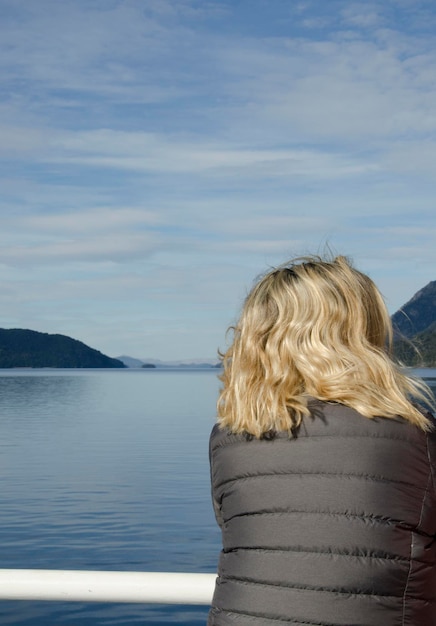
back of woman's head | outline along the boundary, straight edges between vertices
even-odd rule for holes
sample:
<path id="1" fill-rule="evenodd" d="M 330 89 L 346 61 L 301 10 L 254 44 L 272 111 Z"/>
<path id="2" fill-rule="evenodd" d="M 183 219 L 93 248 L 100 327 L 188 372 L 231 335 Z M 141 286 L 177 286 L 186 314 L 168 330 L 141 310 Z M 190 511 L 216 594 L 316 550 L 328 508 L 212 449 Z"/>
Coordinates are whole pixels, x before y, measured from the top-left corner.
<path id="1" fill-rule="evenodd" d="M 405 376 L 389 357 L 392 332 L 390 318 L 381 294 L 370 278 L 353 268 L 346 258 L 340 256 L 331 260 L 314 257 L 299 258 L 268 273 L 259 280 L 247 297 L 238 323 L 234 329 L 234 342 L 222 357 L 224 369 L 222 377 L 223 385 L 218 403 L 219 422 L 234 432 L 247 432 L 259 437 L 271 430 L 292 430 L 308 412 L 308 398 L 344 403 L 370 418 L 375 416 L 392 417 L 400 415 L 425 429 L 429 423 L 408 399 L 410 394 L 423 398 L 426 392 L 422 383 Z"/>

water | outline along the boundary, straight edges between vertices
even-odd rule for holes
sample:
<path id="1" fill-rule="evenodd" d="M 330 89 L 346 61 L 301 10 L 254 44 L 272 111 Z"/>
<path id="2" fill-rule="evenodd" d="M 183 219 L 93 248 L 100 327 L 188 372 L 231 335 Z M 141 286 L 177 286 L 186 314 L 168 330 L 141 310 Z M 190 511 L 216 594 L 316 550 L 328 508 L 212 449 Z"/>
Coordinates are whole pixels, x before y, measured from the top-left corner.
<path id="1" fill-rule="evenodd" d="M 214 521 L 210 500 L 208 457 L 208 437 L 214 421 L 218 382 L 214 371 L 96 370 L 0 370 L 0 568 L 15 568 L 215 572 L 221 537 Z M 0 602 L 0 624 L 22 626 L 89 626 L 146 624 L 150 626 L 164 624 L 205 625 L 208 608 L 200 607 L 89 603 L 15 602 Z M 436 370 L 416 370 L 434 388 L 436 384 Z"/>
<path id="2" fill-rule="evenodd" d="M 189 372 L 113 370 L 5 370 L 0 373 L 0 568 L 19 568 L 210 572 L 216 571 L 220 540 L 210 503 L 208 456 L 208 437 L 214 421 L 218 382 L 214 371 Z M 0 623 L 24 626 L 146 624 L 204 624 L 208 608 L 204 607 L 80 603 L 12 602 L 0 602 Z"/>

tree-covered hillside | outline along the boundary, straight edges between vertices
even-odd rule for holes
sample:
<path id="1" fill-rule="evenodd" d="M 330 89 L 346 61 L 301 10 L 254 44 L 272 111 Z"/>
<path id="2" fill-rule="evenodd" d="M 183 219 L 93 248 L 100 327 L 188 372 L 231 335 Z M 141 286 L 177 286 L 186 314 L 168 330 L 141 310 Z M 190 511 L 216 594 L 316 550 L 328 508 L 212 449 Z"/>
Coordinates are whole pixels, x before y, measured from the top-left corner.
<path id="1" fill-rule="evenodd" d="M 38 368 L 42 367 L 63 368 L 121 368 L 125 367 L 121 361 L 109 357 L 77 340 L 58 334 L 50 334 L 24 329 L 0 329 L 0 368 L 29 367 Z"/>
<path id="2" fill-rule="evenodd" d="M 392 317 L 394 329 L 394 353 L 397 359 L 406 365 L 418 367 L 436 367 L 436 281 L 432 281 L 417 293 L 398 311 Z"/>
<path id="3" fill-rule="evenodd" d="M 429 328 L 436 320 L 436 281 L 432 281 L 420 290 L 398 311 L 392 317 L 392 321 L 397 334 L 409 338 L 413 337 Z"/>

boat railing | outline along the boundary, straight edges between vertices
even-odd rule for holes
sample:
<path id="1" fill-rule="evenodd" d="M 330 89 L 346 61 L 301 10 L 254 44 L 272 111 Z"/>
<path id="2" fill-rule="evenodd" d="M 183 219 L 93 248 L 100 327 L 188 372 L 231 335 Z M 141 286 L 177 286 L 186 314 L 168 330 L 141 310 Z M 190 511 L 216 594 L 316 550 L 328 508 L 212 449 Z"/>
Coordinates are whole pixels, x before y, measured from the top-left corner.
<path id="1" fill-rule="evenodd" d="M 67 602 L 71 601 L 86 602 L 153 603 L 164 604 L 210 605 L 212 598 L 217 574 L 199 573 L 109 571 L 22 569 L 0 569 L 0 600 L 39 600 Z"/>

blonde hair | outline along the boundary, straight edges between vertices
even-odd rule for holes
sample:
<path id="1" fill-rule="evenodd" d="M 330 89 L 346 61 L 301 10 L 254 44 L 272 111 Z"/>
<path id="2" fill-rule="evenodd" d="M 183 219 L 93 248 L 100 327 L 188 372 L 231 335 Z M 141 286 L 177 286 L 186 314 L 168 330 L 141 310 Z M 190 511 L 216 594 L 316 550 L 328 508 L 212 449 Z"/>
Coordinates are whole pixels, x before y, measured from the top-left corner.
<path id="1" fill-rule="evenodd" d="M 224 369 L 220 378 L 223 384 L 218 401 L 218 423 L 236 433 L 245 432 L 260 437 L 271 431 L 293 431 L 309 413 L 308 402 L 310 398 L 347 405 L 368 418 L 379 416 L 392 418 L 400 416 L 424 430 L 430 429 L 429 421 L 409 398 L 414 397 L 431 403 L 431 393 L 423 382 L 405 375 L 391 359 L 392 327 L 389 315 L 380 292 L 369 277 L 353 268 L 345 257 L 339 256 L 331 260 L 324 260 L 320 257 L 302 257 L 269 272 L 257 282 L 246 299 L 239 321 L 233 329 L 233 343 L 225 353 L 220 355 Z"/>

